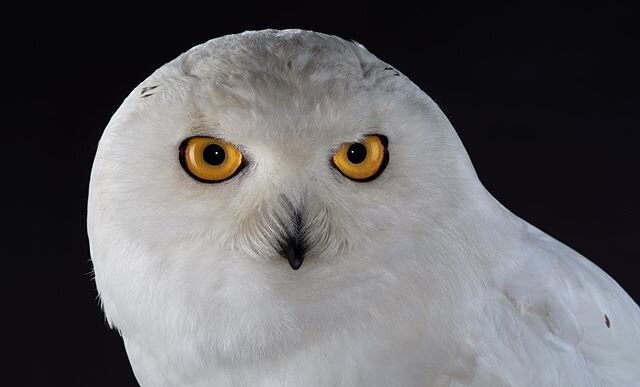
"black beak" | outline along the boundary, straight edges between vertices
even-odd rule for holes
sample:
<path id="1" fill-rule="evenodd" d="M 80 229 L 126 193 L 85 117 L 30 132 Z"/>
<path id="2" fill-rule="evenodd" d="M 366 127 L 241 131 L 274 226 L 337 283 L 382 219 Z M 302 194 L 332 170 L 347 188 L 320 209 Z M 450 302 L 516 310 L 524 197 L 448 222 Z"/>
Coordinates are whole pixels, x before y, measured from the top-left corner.
<path id="1" fill-rule="evenodd" d="M 290 240 L 284 248 L 282 254 L 288 261 L 290 265 L 293 270 L 298 270 L 301 266 L 303 262 L 305 250 L 302 244 L 297 240 Z"/>
<path id="2" fill-rule="evenodd" d="M 281 249 L 281 255 L 288 260 L 289 264 L 293 270 L 298 270 L 302 265 L 306 251 L 306 246 L 302 229 L 302 218 L 300 212 L 294 210 L 293 217 L 293 227 L 288 231 Z"/>

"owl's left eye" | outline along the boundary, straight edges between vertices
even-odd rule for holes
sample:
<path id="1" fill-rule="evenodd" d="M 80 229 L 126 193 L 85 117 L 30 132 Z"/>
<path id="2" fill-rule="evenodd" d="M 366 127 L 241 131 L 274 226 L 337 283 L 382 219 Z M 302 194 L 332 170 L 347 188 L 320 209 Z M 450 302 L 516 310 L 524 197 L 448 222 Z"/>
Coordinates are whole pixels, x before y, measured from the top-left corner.
<path id="1" fill-rule="evenodd" d="M 218 183 L 229 179 L 236 175 L 246 164 L 243 156 L 239 149 L 233 145 L 223 140 L 211 137 L 201 136 L 196 136 L 185 139 L 181 144 L 179 150 L 179 157 L 181 165 L 190 176 L 199 181 L 209 183 Z"/>
<path id="2" fill-rule="evenodd" d="M 388 162 L 389 157 L 387 149 L 388 141 L 386 136 L 374 134 L 367 136 L 359 142 L 347 143 L 342 144 L 333 156 L 332 160 L 333 166 L 341 172 L 346 177 L 354 181 L 363 182 L 370 181 L 378 177 L 384 170 Z"/>

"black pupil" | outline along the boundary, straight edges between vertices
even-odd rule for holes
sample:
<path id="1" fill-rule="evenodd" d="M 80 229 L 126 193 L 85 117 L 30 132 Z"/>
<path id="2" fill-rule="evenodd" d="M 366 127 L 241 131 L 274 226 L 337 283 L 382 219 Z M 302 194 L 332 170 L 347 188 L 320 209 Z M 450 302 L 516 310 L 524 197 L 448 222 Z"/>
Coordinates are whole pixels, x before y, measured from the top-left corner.
<path id="1" fill-rule="evenodd" d="M 225 159 L 225 153 L 224 149 L 220 146 L 216 144 L 211 144 L 206 146 L 203 152 L 203 157 L 204 161 L 211 165 L 218 165 L 222 164 Z"/>
<path id="2" fill-rule="evenodd" d="M 363 144 L 359 143 L 354 143 L 347 149 L 347 156 L 350 162 L 354 164 L 358 164 L 365 160 L 367 153 L 366 148 Z"/>

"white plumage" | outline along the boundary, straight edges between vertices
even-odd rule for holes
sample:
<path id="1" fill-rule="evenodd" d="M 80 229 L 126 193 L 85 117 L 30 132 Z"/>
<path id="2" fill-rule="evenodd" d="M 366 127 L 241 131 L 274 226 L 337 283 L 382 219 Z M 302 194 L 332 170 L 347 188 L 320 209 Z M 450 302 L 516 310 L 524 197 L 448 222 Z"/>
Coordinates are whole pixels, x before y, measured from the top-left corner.
<path id="1" fill-rule="evenodd" d="M 482 186 L 455 131 L 437 105 L 407 78 L 357 44 L 314 32 L 269 30 L 222 37 L 195 47 L 156 71 L 129 95 L 107 126 L 98 147 L 90 183 L 88 227 L 97 288 L 109 323 L 121 333 L 136 377 L 143 386 L 222 386 L 226 385 L 349 386 L 640 386 L 640 309 L 612 278 L 579 254 L 522 220 L 500 205 Z M 178 158 L 182 141 L 196 134 L 225 140 L 241 150 L 247 165 L 236 176 L 217 184 L 205 184 L 186 174 Z M 341 144 L 356 142 L 373 133 L 388 138 L 388 165 L 378 177 L 368 182 L 353 181 L 338 172 L 330 160 Z M 301 229 L 307 246 L 301 269 L 293 271 L 282 255 L 283 237 Z"/>

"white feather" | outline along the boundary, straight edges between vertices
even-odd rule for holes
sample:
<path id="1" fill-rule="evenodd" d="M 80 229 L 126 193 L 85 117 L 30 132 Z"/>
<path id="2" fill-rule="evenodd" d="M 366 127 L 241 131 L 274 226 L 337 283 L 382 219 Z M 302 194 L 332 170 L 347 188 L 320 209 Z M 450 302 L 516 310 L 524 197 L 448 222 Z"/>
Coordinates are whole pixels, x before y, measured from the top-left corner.
<path id="1" fill-rule="evenodd" d="M 610 277 L 576 252 L 524 222 L 500 205 L 482 186 L 454 129 L 435 103 L 408 79 L 358 45 L 332 36 L 297 30 L 269 30 L 222 37 L 197 46 L 156 71 L 130 94 L 113 117 L 100 140 L 90 182 L 88 229 L 97 286 L 108 322 L 121 333 L 137 379 L 144 386 L 279 385 L 304 386 L 346 385 L 513 386 L 640 386 L 640 309 Z M 185 138 L 197 134 L 220 137 L 240 147 L 250 164 L 234 179 L 214 185 L 198 183 L 183 171 L 178 160 L 178 147 Z M 341 143 L 355 141 L 372 132 L 389 138 L 389 165 L 377 179 L 363 184 L 348 180 L 332 167 L 329 159 Z M 300 270 L 294 272 L 279 254 L 275 243 L 289 224 L 286 220 L 291 207 L 303 212 L 306 230 L 312 243 Z"/>

